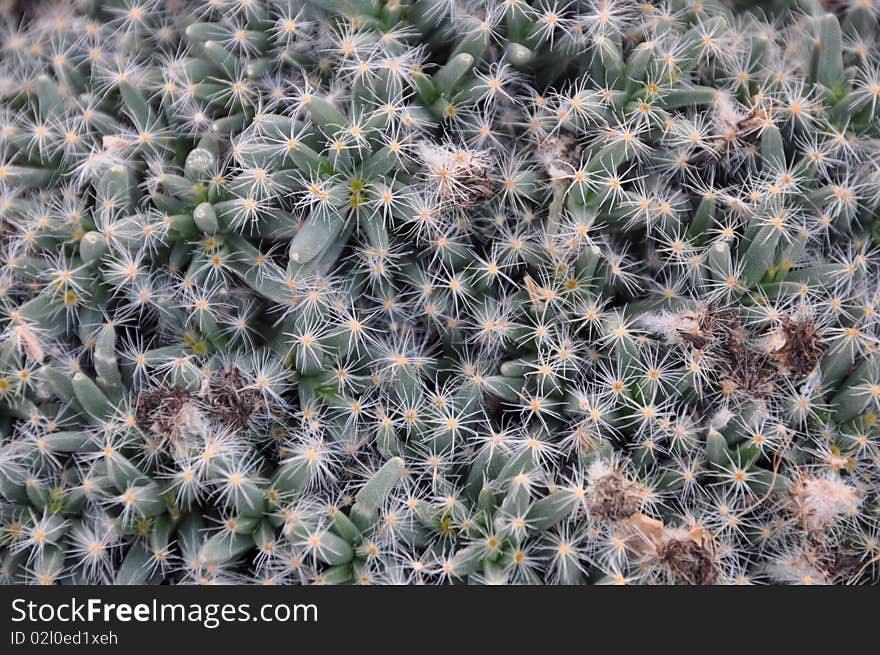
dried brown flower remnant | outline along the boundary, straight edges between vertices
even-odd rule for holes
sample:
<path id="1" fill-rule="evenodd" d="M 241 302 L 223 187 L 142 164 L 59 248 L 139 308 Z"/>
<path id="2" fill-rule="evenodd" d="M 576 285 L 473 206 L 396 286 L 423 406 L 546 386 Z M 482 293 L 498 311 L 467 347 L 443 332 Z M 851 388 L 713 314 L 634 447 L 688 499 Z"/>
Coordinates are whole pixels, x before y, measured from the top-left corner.
<path id="1" fill-rule="evenodd" d="M 685 311 L 678 314 L 675 318 L 675 332 L 678 337 L 700 351 L 714 345 L 720 345 L 735 339 L 740 330 L 740 323 L 739 318 L 734 312 L 717 308 L 709 305 L 697 311 Z"/>
<path id="2" fill-rule="evenodd" d="M 160 387 L 149 391 L 141 392 L 137 397 L 135 409 L 135 416 L 138 426 L 146 432 L 154 432 L 170 439 L 176 435 L 182 410 L 188 405 L 190 394 L 185 388 L 178 386 L 172 387 Z"/>
<path id="3" fill-rule="evenodd" d="M 546 169 L 549 176 L 555 181 L 567 179 L 580 162 L 582 146 L 569 134 L 552 134 L 544 137 L 537 143 L 536 154 Z"/>
<path id="4" fill-rule="evenodd" d="M 809 318 L 797 321 L 785 316 L 780 327 L 772 333 L 768 349 L 770 357 L 782 373 L 792 373 L 799 376 L 805 376 L 812 372 L 819 361 L 825 348 L 821 340 L 817 329 Z"/>
<path id="5" fill-rule="evenodd" d="M 696 360 L 708 360 L 718 373 L 718 380 L 726 395 L 742 395 L 754 398 L 766 398 L 777 390 L 781 378 L 802 377 L 809 375 L 817 365 L 825 349 L 816 327 L 808 317 L 797 319 L 787 316 L 783 317 L 777 327 L 763 335 L 748 334 L 744 328 L 738 311 L 710 305 L 695 311 L 682 311 L 677 314 L 654 317 L 650 323 L 654 328 L 666 333 L 672 341 L 682 343 L 692 349 Z"/>
<path id="6" fill-rule="evenodd" d="M 664 529 L 663 522 L 659 520 L 642 513 L 635 513 L 630 516 L 616 523 L 615 527 L 617 535 L 624 543 L 629 554 L 640 560 L 650 561 L 656 558 L 658 546 L 662 537 Z"/>
<path id="7" fill-rule="evenodd" d="M 709 305 L 698 311 L 685 311 L 675 316 L 673 320 L 674 335 L 702 355 L 707 354 L 718 368 L 720 385 L 729 394 L 739 394 L 760 398 L 767 397 L 777 389 L 774 379 L 778 373 L 767 354 L 750 346 L 743 330 L 738 312 Z"/>
<path id="8" fill-rule="evenodd" d="M 587 492 L 587 507 L 591 515 L 600 520 L 615 521 L 628 518 L 640 510 L 650 493 L 648 489 L 634 481 L 628 479 L 619 468 L 613 467 L 603 462 L 596 462 L 591 467 L 589 477 L 589 484 Z"/>
<path id="9" fill-rule="evenodd" d="M 660 544 L 657 551 L 657 558 L 659 563 L 670 572 L 675 579 L 690 585 L 709 585 L 714 584 L 717 575 L 714 550 L 710 537 L 704 533 L 697 537 L 685 531 L 675 530 L 665 530 Z"/>
<path id="10" fill-rule="evenodd" d="M 234 366 L 225 371 L 219 372 L 210 378 L 204 396 L 204 400 L 209 414 L 231 427 L 239 429 L 246 428 L 259 402 L 258 396 L 255 390 L 246 388 L 241 373 L 238 368 Z"/>
<path id="11" fill-rule="evenodd" d="M 850 5 L 843 0 L 820 0 L 820 3 L 825 11 L 841 16 L 845 16 L 850 9 Z"/>
<path id="12" fill-rule="evenodd" d="M 489 159 L 486 153 L 466 149 L 450 145 L 437 145 L 424 143 L 419 144 L 419 152 L 424 168 L 423 175 L 432 187 L 442 205 L 451 205 L 462 208 L 470 207 L 480 201 L 491 198 L 493 194 L 493 185 L 489 175 Z"/>
<path id="13" fill-rule="evenodd" d="M 666 527 L 661 520 L 637 512 L 615 524 L 616 536 L 624 542 L 629 555 L 651 568 L 657 567 L 677 582 L 693 585 L 711 585 L 716 581 L 717 569 L 714 547 L 711 535 L 701 530 L 691 531 Z"/>
<path id="14" fill-rule="evenodd" d="M 861 559 L 850 552 L 813 538 L 808 538 L 797 549 L 778 558 L 768 567 L 768 571 L 775 581 L 807 585 L 822 584 L 835 584 L 851 579 L 854 573 L 858 572 Z"/>
<path id="15" fill-rule="evenodd" d="M 722 387 L 734 394 L 748 397 L 761 398 L 766 398 L 775 392 L 777 388 L 774 378 L 774 373 L 768 359 L 763 353 L 757 352 L 738 342 L 730 342 L 728 354 L 723 363 L 723 374 L 721 378 Z"/>
<path id="16" fill-rule="evenodd" d="M 19 230 L 11 223 L 5 220 L 0 219 L 0 247 L 7 247 L 18 234 Z"/>
<path id="17" fill-rule="evenodd" d="M 757 146 L 764 128 L 771 123 L 778 110 L 777 102 L 757 103 L 745 114 L 738 110 L 729 95 L 720 93 L 715 103 L 717 123 L 716 132 L 708 139 L 708 147 L 694 152 L 688 160 L 695 164 L 708 163 L 724 157 L 729 157 L 738 151 Z"/>
<path id="18" fill-rule="evenodd" d="M 32 362 L 38 363 L 42 363 L 45 358 L 45 354 L 37 335 L 30 325 L 22 322 L 12 328 L 10 336 L 10 341 L 23 351 Z"/>
<path id="19" fill-rule="evenodd" d="M 857 509 L 861 502 L 860 496 L 855 488 L 836 475 L 830 475 L 823 477 L 816 477 L 805 474 L 791 484 L 788 498 L 790 507 L 803 527 L 810 532 L 821 532 L 830 526 L 839 518 Z"/>
<path id="20" fill-rule="evenodd" d="M 848 579 L 858 568 L 862 560 L 851 552 L 846 552 L 840 548 L 821 548 L 817 545 L 818 552 L 817 557 L 829 577 L 836 581 L 843 579 Z"/>
<path id="21" fill-rule="evenodd" d="M 544 287 L 539 286 L 531 276 L 527 274 L 523 278 L 523 282 L 528 294 L 531 303 L 539 310 L 543 309 L 546 303 L 550 298 L 552 292 Z"/>

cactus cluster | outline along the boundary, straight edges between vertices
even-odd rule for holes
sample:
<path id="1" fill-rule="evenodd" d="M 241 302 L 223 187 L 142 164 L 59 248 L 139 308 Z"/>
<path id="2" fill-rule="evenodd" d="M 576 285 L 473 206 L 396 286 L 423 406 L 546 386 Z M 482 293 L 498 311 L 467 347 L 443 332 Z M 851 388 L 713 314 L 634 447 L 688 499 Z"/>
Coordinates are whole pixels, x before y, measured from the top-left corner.
<path id="1" fill-rule="evenodd" d="M 880 4 L 875 0 L 781 0 L 733 6 L 714 0 L 72 0 L 43 4 L 24 21 L 7 14 L 0 40 L 0 579 L 14 583 L 480 583 L 571 584 L 876 583 L 880 577 L 880 217 Z"/>

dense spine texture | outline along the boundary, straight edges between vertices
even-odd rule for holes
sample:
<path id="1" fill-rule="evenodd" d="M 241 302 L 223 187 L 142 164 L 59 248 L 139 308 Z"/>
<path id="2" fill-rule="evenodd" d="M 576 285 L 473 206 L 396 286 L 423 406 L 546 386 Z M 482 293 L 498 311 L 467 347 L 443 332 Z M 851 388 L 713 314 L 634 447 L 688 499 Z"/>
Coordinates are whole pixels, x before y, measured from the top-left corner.
<path id="1" fill-rule="evenodd" d="M 877 313 L 880 308 L 880 61 L 877 0 L 791 0 L 729 6 L 716 0 L 79 0 L 37 6 L 24 20 L 7 15 L 0 40 L 0 578 L 10 583 L 189 583 L 873 583 L 880 573 L 880 360 Z"/>

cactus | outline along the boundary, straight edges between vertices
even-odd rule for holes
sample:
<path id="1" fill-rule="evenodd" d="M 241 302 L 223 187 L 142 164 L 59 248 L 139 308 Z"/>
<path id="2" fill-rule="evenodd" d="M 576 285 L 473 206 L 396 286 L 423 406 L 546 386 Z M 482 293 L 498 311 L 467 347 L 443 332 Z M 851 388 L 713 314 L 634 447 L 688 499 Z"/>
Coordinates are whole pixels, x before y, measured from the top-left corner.
<path id="1" fill-rule="evenodd" d="M 35 9 L 26 21 L 3 23 L 0 124 L 0 578 L 11 583 L 540 584 L 876 583 L 880 574 L 880 320 L 880 81 L 877 3 L 723 3 L 716 0 L 518 0 L 249 0 L 82 0 Z"/>

